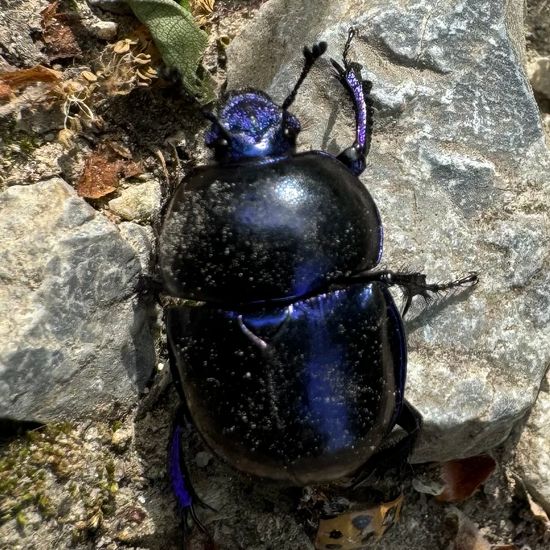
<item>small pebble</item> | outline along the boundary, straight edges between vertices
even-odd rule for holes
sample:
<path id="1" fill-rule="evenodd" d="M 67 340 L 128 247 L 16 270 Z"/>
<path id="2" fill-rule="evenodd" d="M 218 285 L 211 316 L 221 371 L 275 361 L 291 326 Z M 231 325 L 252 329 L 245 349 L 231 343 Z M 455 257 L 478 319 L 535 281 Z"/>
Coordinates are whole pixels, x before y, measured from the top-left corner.
<path id="1" fill-rule="evenodd" d="M 205 468 L 213 458 L 211 454 L 207 452 L 203 451 L 201 451 L 196 454 L 195 459 L 196 464 L 200 468 Z"/>
<path id="2" fill-rule="evenodd" d="M 110 41 L 108 40 L 112 40 L 116 37 L 118 30 L 118 26 L 116 22 L 108 21 L 98 21 L 90 25 L 90 30 L 94 36 L 100 39 Z"/>
<path id="3" fill-rule="evenodd" d="M 533 87 L 534 91 L 550 99 L 550 57 L 538 57 L 528 64 L 527 69 L 528 77 L 532 87 Z"/>

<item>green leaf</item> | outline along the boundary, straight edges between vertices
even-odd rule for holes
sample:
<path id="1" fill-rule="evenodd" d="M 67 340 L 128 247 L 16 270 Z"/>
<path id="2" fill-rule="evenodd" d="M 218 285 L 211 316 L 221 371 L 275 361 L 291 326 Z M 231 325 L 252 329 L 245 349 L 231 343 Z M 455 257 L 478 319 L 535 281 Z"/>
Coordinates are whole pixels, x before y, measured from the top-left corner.
<path id="1" fill-rule="evenodd" d="M 202 104 L 208 103 L 215 99 L 212 76 L 201 66 L 201 60 L 207 45 L 207 34 L 198 27 L 189 11 L 185 9 L 172 0 L 127 0 L 128 4 L 138 19 L 147 26 L 158 48 L 167 67 L 177 69 L 181 75 L 184 88 Z"/>

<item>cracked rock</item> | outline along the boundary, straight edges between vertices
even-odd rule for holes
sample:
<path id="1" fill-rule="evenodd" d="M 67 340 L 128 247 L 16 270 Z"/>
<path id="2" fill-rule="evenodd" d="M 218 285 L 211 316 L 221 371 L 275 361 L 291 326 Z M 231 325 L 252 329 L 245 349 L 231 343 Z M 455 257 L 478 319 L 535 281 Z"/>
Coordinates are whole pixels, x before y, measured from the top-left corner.
<path id="1" fill-rule="evenodd" d="M 363 66 L 363 75 L 374 82 L 375 125 L 368 167 L 361 179 L 378 203 L 385 229 L 384 267 L 397 268 L 404 265 L 426 272 L 430 281 L 445 281 L 473 270 L 480 273 L 480 283 L 472 292 L 444 297 L 427 308 L 419 302 L 408 319 L 409 367 L 406 396 L 425 418 L 414 461 L 440 461 L 479 454 L 501 443 L 533 404 L 550 356 L 548 261 L 549 153 L 545 146 L 538 109 L 523 70 L 522 2 L 460 0 L 402 2 L 379 0 L 367 3 L 319 1 L 312 5 L 273 0 L 264 4 L 255 18 L 229 46 L 229 89 L 250 86 L 266 88 L 278 102 L 283 100 L 295 84 L 302 64 L 302 45 L 327 40 L 330 49 L 307 78 L 291 109 L 303 122 L 299 149 L 324 149 L 336 154 L 354 141 L 354 116 L 346 92 L 331 75 L 330 56 L 339 61 L 350 25 L 358 30 L 349 55 Z"/>
<path id="2" fill-rule="evenodd" d="M 3 239 L 0 251 L 0 302 L 9 308 L 0 320 L 0 416 L 20 420 L 50 421 L 72 419 L 127 409 L 133 403 L 149 377 L 155 362 L 153 341 L 149 330 L 147 309 L 134 290 L 141 273 L 140 261 L 131 246 L 126 243 L 115 226 L 86 203 L 59 177 L 35 184 L 10 187 L 0 195 L 0 233 Z"/>

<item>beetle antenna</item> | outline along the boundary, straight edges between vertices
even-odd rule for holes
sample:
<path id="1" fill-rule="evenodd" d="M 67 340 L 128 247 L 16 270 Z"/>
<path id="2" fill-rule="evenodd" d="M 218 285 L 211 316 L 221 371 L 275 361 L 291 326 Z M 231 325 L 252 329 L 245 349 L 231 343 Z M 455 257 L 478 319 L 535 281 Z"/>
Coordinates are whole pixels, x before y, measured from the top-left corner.
<path id="1" fill-rule="evenodd" d="M 327 49 L 327 43 L 323 41 L 314 45 L 311 49 L 306 46 L 303 50 L 303 53 L 305 60 L 303 68 L 299 78 L 292 91 L 284 101 L 282 105 L 282 110 L 287 110 L 294 101 L 298 90 L 309 73 L 317 59 L 325 53 Z"/>

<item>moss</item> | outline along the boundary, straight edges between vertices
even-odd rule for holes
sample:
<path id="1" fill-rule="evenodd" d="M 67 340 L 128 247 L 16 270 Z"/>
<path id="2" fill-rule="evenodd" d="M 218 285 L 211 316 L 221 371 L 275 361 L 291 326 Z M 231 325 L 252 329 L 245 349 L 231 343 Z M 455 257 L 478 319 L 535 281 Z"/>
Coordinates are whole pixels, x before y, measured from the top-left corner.
<path id="1" fill-rule="evenodd" d="M 122 426 L 123 425 L 121 421 L 119 420 L 115 420 L 112 424 L 111 429 L 113 433 L 119 430 Z"/>
<path id="2" fill-rule="evenodd" d="M 9 163 L 22 158 L 27 158 L 37 148 L 41 145 L 36 136 L 28 134 L 18 129 L 16 121 L 13 119 L 6 121 L 0 122 L 0 148 L 3 152 L 2 164 Z"/>
<path id="3" fill-rule="evenodd" d="M 54 518 L 61 503 L 69 498 L 69 509 L 82 509 L 86 514 L 87 520 L 85 529 L 88 533 L 97 530 L 101 525 L 104 515 L 112 514 L 114 509 L 114 496 L 119 489 L 115 479 L 115 463 L 111 455 L 106 451 L 93 466 L 89 462 L 89 456 L 82 437 L 82 430 L 78 430 L 74 425 L 65 422 L 45 426 L 39 429 L 30 431 L 5 446 L 0 461 L 0 525 L 12 520 L 21 528 L 28 524 L 27 512 L 39 512 L 44 519 Z M 74 517 L 63 521 L 77 521 Z"/>
<path id="4" fill-rule="evenodd" d="M 28 520 L 26 516 L 23 511 L 19 511 L 16 516 L 16 521 L 18 525 L 18 526 L 22 528 L 26 526 L 28 522 Z"/>

